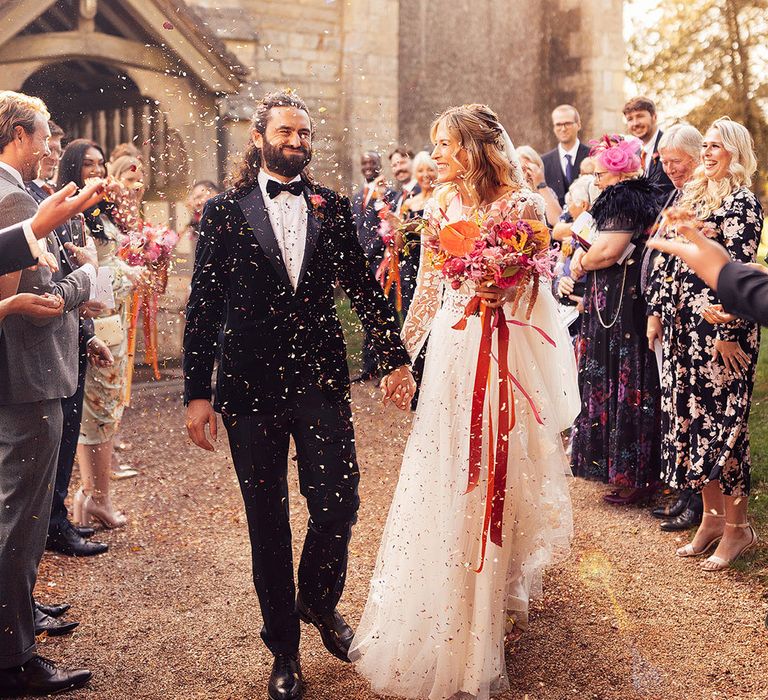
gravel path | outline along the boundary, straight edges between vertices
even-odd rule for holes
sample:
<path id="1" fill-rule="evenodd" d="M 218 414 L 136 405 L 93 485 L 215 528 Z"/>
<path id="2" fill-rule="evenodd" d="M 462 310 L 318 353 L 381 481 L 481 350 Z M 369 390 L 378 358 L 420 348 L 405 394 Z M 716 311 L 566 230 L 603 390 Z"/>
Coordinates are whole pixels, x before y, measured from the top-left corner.
<path id="1" fill-rule="evenodd" d="M 96 673 L 89 688 L 69 697 L 96 699 L 265 698 L 271 660 L 259 637 L 261 620 L 251 582 L 247 532 L 237 484 L 224 439 L 213 456 L 186 444 L 178 380 L 161 385 L 137 386 L 134 407 L 126 413 L 122 436 L 134 446 L 125 456 L 140 465 L 142 476 L 115 485 L 116 501 L 132 519 L 128 528 L 100 536 L 111 546 L 110 554 L 82 561 L 46 554 L 37 591 L 40 600 L 73 602 L 71 617 L 82 622 L 73 637 L 42 640 L 40 652 L 67 665 L 86 665 Z M 544 600 L 534 604 L 530 631 L 507 657 L 512 689 L 504 699 L 557 700 L 568 698 L 612 700 L 657 699 L 768 700 L 768 632 L 764 626 L 768 604 L 764 592 L 740 574 L 704 575 L 694 563 L 672 557 L 673 548 L 687 538 L 662 533 L 648 513 L 638 509 L 617 510 L 601 503 L 602 486 L 572 480 L 577 533 L 571 558 L 548 573 Z M 360 515 L 351 546 L 351 567 L 341 610 L 352 623 L 359 617 L 411 420 L 393 409 L 381 409 L 370 386 L 354 388 L 359 457 L 362 473 Z M 353 670 L 325 653 L 316 631 L 309 629 L 301 641 L 308 700 L 354 700 L 375 697 Z M 294 476 L 291 487 L 295 541 L 303 542 L 306 514 Z"/>

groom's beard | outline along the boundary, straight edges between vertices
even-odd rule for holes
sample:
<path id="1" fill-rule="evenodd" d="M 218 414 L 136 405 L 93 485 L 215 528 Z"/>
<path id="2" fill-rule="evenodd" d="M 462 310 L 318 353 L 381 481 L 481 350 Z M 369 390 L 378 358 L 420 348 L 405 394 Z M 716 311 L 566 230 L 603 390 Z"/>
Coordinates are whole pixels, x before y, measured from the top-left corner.
<path id="1" fill-rule="evenodd" d="M 311 148 L 306 148 L 301 146 L 297 149 L 285 147 L 274 147 L 265 139 L 262 146 L 262 156 L 264 165 L 272 172 L 284 177 L 293 178 L 301 173 L 311 160 L 312 155 Z"/>

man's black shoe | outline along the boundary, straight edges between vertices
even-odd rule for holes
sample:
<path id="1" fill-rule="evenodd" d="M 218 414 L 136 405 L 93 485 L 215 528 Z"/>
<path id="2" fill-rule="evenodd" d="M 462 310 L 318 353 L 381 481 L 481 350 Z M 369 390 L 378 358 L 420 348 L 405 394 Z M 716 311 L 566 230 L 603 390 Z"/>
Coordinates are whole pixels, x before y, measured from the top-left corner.
<path id="1" fill-rule="evenodd" d="M 35 607 L 34 614 L 35 636 L 46 632 L 48 636 L 60 636 L 68 634 L 74 630 L 79 624 L 79 622 L 73 621 L 66 621 L 52 617 L 42 612 L 39 608 Z"/>
<path id="2" fill-rule="evenodd" d="M 76 532 L 82 537 L 87 539 L 91 537 L 95 534 L 95 528 L 91 527 L 81 526 L 73 526 Z"/>
<path id="3" fill-rule="evenodd" d="M 301 620 L 316 627 L 320 633 L 323 644 L 329 652 L 344 662 L 349 662 L 348 652 L 354 635 L 353 631 L 336 610 L 326 614 L 319 615 L 314 613 L 304 606 L 299 597 L 296 604 L 297 612 Z"/>
<path id="4" fill-rule="evenodd" d="M 297 700 L 303 696 L 304 690 L 304 684 L 298 655 L 276 654 L 268 684 L 268 695 L 271 700 Z"/>
<path id="5" fill-rule="evenodd" d="M 702 520 L 702 511 L 688 507 L 680 515 L 670 520 L 662 522 L 660 526 L 661 530 L 668 532 L 680 531 L 689 529 L 700 524 Z"/>
<path id="6" fill-rule="evenodd" d="M 40 656 L 34 656 L 24 664 L 18 667 L 7 669 L 0 669 L 0 697 L 42 696 L 60 693 L 83 687 L 92 678 L 92 673 L 86 669 L 80 669 L 69 671 L 58 668 L 50 661 Z"/>
<path id="7" fill-rule="evenodd" d="M 361 373 L 351 378 L 351 383 L 359 383 L 367 381 L 375 378 L 375 375 L 373 373 L 365 372 L 361 372 Z"/>
<path id="8" fill-rule="evenodd" d="M 54 618 L 59 618 L 70 609 L 71 605 L 67 603 L 51 605 L 46 605 L 35 601 L 34 604 L 39 611 L 48 616 Z"/>
<path id="9" fill-rule="evenodd" d="M 692 495 L 692 491 L 685 489 L 678 494 L 678 498 L 673 504 L 656 508 L 652 510 L 652 516 L 660 519 L 675 518 L 681 514 L 687 508 Z"/>
<path id="10" fill-rule="evenodd" d="M 75 556 L 79 557 L 92 556 L 104 553 L 108 550 L 108 545 L 104 543 L 88 541 L 82 536 L 77 531 L 71 523 L 67 522 L 66 524 L 52 531 L 49 531 L 46 544 L 46 549 L 68 556 Z"/>

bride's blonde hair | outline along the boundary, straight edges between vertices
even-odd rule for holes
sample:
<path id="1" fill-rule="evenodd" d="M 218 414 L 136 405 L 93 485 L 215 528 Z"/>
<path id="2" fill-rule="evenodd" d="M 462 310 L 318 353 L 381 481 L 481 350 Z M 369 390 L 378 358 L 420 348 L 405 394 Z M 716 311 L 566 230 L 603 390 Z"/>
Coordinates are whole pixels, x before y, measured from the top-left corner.
<path id="1" fill-rule="evenodd" d="M 475 205 L 491 201 L 499 188 L 510 187 L 517 190 L 523 185 L 517 178 L 515 168 L 507 156 L 503 130 L 496 113 L 485 104 L 471 104 L 447 109 L 433 123 L 429 134 L 434 144 L 439 126 L 443 123 L 449 132 L 466 152 L 468 165 L 463 175 L 467 188 L 474 198 Z M 438 202 L 442 207 L 456 190 L 456 185 L 452 183 L 445 183 L 438 186 L 435 193 Z M 452 155 L 455 160 L 458 152 Z"/>
<path id="2" fill-rule="evenodd" d="M 741 187 L 751 187 L 752 177 L 757 168 L 757 164 L 752 137 L 744 126 L 728 117 L 721 117 L 710 126 L 719 132 L 724 147 L 732 156 L 727 175 L 710 189 L 710 181 L 704 173 L 703 164 L 697 168 L 691 180 L 685 185 L 679 206 L 693 209 L 698 217 L 703 220 L 709 217 L 711 213 L 720 207 L 725 198 Z"/>

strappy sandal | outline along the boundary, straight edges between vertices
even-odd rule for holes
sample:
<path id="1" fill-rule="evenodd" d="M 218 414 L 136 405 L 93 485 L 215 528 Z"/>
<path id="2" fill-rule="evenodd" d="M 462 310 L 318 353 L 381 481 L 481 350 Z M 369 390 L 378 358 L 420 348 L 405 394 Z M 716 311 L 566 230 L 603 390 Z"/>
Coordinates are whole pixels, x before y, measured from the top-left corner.
<path id="1" fill-rule="evenodd" d="M 676 550 L 676 556 L 683 558 L 697 557 L 705 554 L 720 542 L 722 535 L 718 535 L 711 540 L 700 550 L 695 550 L 692 543 L 687 544 Z M 704 511 L 703 517 L 707 516 L 717 518 L 725 518 L 725 514 L 720 514 Z"/>
<path id="2" fill-rule="evenodd" d="M 739 528 L 749 528 L 752 536 L 750 542 L 745 545 L 738 553 L 729 560 L 727 560 L 715 555 L 711 556 L 701 563 L 702 570 L 709 572 L 716 572 L 724 570 L 728 568 L 740 557 L 757 544 L 758 540 L 757 534 L 751 524 L 747 523 L 735 524 L 726 522 L 724 525 Z M 707 567 L 707 564 L 712 564 L 713 566 Z"/>

